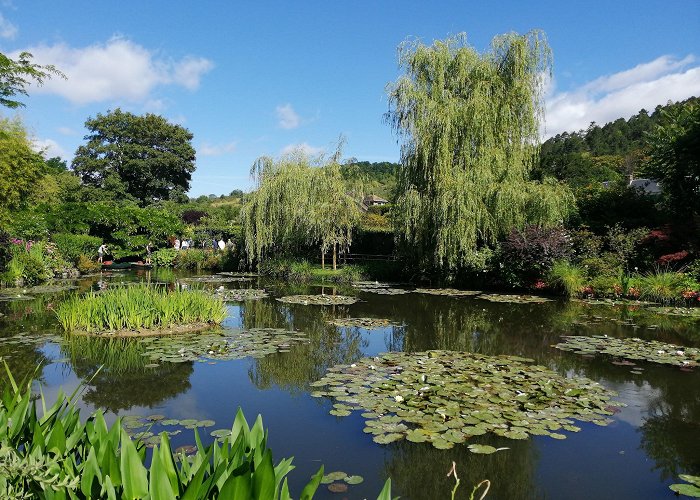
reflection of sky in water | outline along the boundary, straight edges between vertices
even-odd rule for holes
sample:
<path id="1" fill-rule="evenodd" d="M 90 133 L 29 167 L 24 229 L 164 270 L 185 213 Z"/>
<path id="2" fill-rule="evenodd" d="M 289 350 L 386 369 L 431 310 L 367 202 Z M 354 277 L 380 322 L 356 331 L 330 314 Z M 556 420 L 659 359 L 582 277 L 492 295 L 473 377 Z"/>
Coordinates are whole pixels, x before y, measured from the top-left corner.
<path id="1" fill-rule="evenodd" d="M 138 391 L 150 392 L 154 406 L 133 406 L 123 414 L 147 416 L 156 412 L 177 419 L 213 419 L 216 426 L 200 431 L 207 443 L 213 429 L 229 428 L 240 406 L 252 425 L 256 415 L 262 413 L 276 460 L 294 455 L 297 468 L 290 477 L 292 492 L 297 495 L 308 477 L 324 462 L 327 471 L 338 470 L 365 476 L 365 484 L 351 487 L 348 498 L 376 497 L 388 471 L 392 471 L 396 492 L 406 498 L 431 498 L 452 488 L 444 478 L 449 460 L 455 459 L 464 475 L 463 491 L 472 490 L 467 482 L 487 478 L 493 482 L 490 498 L 669 498 L 669 490 L 655 467 L 658 457 L 649 456 L 641 444 L 643 438 L 654 444 L 664 435 L 644 434 L 643 426 L 661 407 L 676 419 L 679 415 L 698 426 L 700 421 L 700 373 L 680 374 L 673 368 L 644 365 L 643 375 L 631 375 L 629 367 L 614 366 L 605 360 L 585 358 L 550 348 L 562 334 L 640 335 L 639 331 L 612 320 L 580 325 L 581 318 L 602 314 L 573 304 L 518 305 L 485 303 L 474 299 L 408 295 L 396 296 L 361 294 L 363 302 L 336 308 L 283 305 L 273 299 L 229 305 L 225 328 L 263 327 L 292 328 L 307 333 L 315 352 L 304 346 L 293 346 L 290 352 L 274 354 L 261 362 L 249 358 L 212 364 L 195 362 L 163 376 L 133 373 L 133 401 L 141 401 Z M 308 396 L 308 384 L 325 371 L 325 367 L 392 350 L 429 349 L 473 350 L 487 354 L 510 353 L 530 357 L 567 376 L 586 376 L 619 393 L 616 399 L 629 405 L 612 417 L 615 422 L 606 428 L 580 422 L 581 433 L 566 432 L 566 440 L 537 437 L 518 443 L 500 438 L 493 443 L 512 448 L 491 458 L 463 453 L 460 447 L 444 452 L 409 443 L 380 447 L 363 431 L 364 420 L 357 411 L 343 419 L 327 414 L 333 402 Z M 81 382 L 66 361 L 44 365 L 42 391 L 49 402 L 55 398 L 61 385 L 69 395 Z M 666 317 L 658 331 L 643 330 L 643 334 L 682 344 L 693 343 L 693 328 Z M 326 321 L 335 317 L 387 318 L 403 325 L 371 329 L 329 326 Z M 58 345 L 49 343 L 38 350 L 52 361 L 65 358 Z M 700 432 L 685 436 L 682 426 L 679 440 L 700 450 Z M 426 485 L 425 492 L 414 495 L 404 489 L 417 477 Z M 172 439 L 175 446 L 192 443 L 192 431 L 186 430 Z M 226 284 L 227 288 L 248 287 L 274 289 L 259 283 Z M 682 451 L 664 442 L 672 457 L 680 461 Z M 83 416 L 95 409 L 91 404 L 78 400 Z M 178 377 L 179 392 L 166 390 L 176 383 L 167 377 Z M 319 293 L 320 289 L 296 289 L 293 293 Z M 678 471 L 699 474 L 700 464 L 695 459 L 697 470 Z M 266 381 L 256 386 L 254 374 Z M 317 498 L 332 497 L 322 489 Z M 337 293 L 350 294 L 354 291 L 338 289 Z M 32 321 L 24 316 L 27 331 Z M 107 413 L 106 419 L 113 422 L 114 414 Z"/>

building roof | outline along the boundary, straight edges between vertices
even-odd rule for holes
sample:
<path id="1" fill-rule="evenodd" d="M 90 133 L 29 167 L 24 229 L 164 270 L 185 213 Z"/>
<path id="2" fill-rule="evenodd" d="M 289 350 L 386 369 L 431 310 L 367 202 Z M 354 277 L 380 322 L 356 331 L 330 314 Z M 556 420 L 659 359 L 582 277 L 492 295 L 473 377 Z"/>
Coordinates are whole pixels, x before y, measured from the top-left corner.
<path id="1" fill-rule="evenodd" d="M 375 203 L 379 202 L 380 203 L 388 203 L 388 200 L 382 198 L 376 195 L 372 194 L 373 195 L 369 195 L 364 198 L 364 202 L 366 203 L 370 202 L 370 203 L 374 202 Z"/>

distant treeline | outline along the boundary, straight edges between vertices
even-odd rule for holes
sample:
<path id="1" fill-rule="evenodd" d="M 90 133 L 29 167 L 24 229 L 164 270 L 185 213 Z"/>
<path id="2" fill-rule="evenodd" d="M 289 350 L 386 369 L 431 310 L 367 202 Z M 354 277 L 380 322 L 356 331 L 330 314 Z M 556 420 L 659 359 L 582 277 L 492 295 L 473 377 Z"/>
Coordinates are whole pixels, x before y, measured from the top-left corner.
<path id="1" fill-rule="evenodd" d="M 593 121 L 587 129 L 576 132 L 564 132 L 549 139 L 542 144 L 539 165 L 532 173 L 537 180 L 549 175 L 576 187 L 581 187 L 595 182 L 610 181 L 620 181 L 631 175 L 639 176 L 646 159 L 646 135 L 663 122 L 664 111 L 700 102 L 697 97 L 692 97 L 684 101 L 656 107 L 652 113 L 644 109 L 627 120 L 621 118 L 601 126 Z"/>

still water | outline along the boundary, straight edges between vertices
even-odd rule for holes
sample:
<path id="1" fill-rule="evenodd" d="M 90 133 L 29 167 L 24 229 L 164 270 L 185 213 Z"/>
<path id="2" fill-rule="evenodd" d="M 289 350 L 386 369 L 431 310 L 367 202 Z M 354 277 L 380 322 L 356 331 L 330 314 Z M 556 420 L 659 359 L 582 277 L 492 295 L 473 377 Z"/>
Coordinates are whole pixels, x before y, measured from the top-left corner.
<path id="1" fill-rule="evenodd" d="M 582 303 L 507 304 L 490 302 L 472 297 L 447 297 L 418 294 L 382 295 L 345 288 L 313 286 L 303 287 L 262 281 L 216 284 L 228 288 L 264 288 L 272 295 L 268 299 L 228 303 L 229 315 L 223 326 L 228 329 L 283 328 L 308 334 L 308 342 L 291 346 L 288 351 L 257 358 L 202 362 L 160 363 L 158 367 L 143 368 L 149 361 L 124 363 L 89 352 L 73 351 L 59 333 L 52 309 L 68 295 L 127 281 L 175 281 L 176 274 L 141 272 L 97 276 L 76 282 L 77 291 L 37 295 L 34 300 L 0 302 L 0 353 L 18 378 L 39 367 L 39 380 L 49 401 L 61 388 L 68 393 L 91 378 L 102 363 L 106 367 L 83 388 L 80 405 L 84 413 L 103 407 L 112 421 L 116 416 L 161 414 L 173 419 L 213 419 L 217 425 L 201 432 L 210 441 L 207 430 L 230 427 L 239 406 L 251 422 L 262 413 L 275 459 L 293 456 L 296 468 L 289 477 L 291 493 L 297 496 L 310 476 L 324 463 L 326 472 L 340 471 L 364 477 L 364 483 L 350 486 L 345 494 L 332 494 L 322 484 L 315 498 L 375 498 L 387 477 L 392 478 L 393 494 L 412 499 L 449 498 L 455 482 L 446 476 L 454 460 L 461 482 L 458 498 L 468 498 L 472 486 L 486 478 L 492 483 L 488 499 L 673 498 L 668 485 L 678 481 L 677 474 L 700 474 L 700 371 L 685 372 L 673 367 L 642 363 L 643 374 L 630 373 L 632 367 L 613 365 L 609 359 L 582 356 L 553 349 L 561 335 L 603 335 L 655 339 L 686 346 L 700 346 L 700 322 L 692 319 L 653 315 L 634 307 L 595 306 Z M 479 436 L 449 450 L 437 450 L 427 443 L 397 442 L 379 446 L 363 431 L 364 419 L 358 411 L 341 418 L 329 414 L 333 401 L 310 397 L 310 383 L 320 379 L 329 367 L 389 351 L 417 352 L 430 349 L 465 351 L 491 355 L 509 354 L 532 358 L 537 362 L 567 377 L 587 377 L 618 393 L 616 400 L 626 404 L 606 428 L 582 422 L 578 433 L 567 432 L 564 440 L 533 436 L 525 440 L 511 440 L 491 435 Z M 357 295 L 362 301 L 348 306 L 293 305 L 276 302 L 275 297 L 294 293 Z M 348 317 L 385 318 L 396 325 L 372 330 L 328 324 L 328 320 Z M 466 448 L 472 441 L 510 449 L 490 455 L 474 455 Z M 194 443 L 191 429 L 171 437 L 174 447 Z"/>

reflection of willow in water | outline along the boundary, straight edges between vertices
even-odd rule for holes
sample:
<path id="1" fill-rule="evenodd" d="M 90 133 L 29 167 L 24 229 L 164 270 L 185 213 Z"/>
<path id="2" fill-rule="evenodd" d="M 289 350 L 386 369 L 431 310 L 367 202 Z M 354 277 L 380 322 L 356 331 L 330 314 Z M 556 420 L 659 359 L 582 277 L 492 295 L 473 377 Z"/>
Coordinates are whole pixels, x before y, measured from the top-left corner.
<path id="1" fill-rule="evenodd" d="M 145 349 L 134 339 L 109 339 L 79 336 L 66 337 L 60 348 L 70 360 L 74 372 L 85 381 L 91 380 L 83 397 L 84 401 L 115 413 L 136 406 L 154 406 L 191 388 L 189 378 L 193 371 L 192 362 L 178 363 L 163 363 L 156 367 L 144 367 L 152 361 L 142 355 Z M 100 366 L 104 367 L 93 377 Z"/>
<path id="2" fill-rule="evenodd" d="M 451 492 L 455 485 L 454 478 L 447 478 L 453 460 L 456 464 L 460 485 L 455 498 L 469 498 L 473 487 L 486 478 L 492 483 L 487 498 L 516 500 L 538 498 L 535 483 L 536 458 L 535 449 L 531 440 L 510 440 L 491 438 L 480 439 L 480 443 L 511 448 L 490 455 L 474 454 L 467 449 L 469 442 L 447 451 L 435 449 L 427 443 L 418 444 L 402 441 L 388 447 L 387 459 L 385 467 L 387 476 L 392 478 L 392 493 L 411 499 L 424 499 L 451 498 Z"/>
<path id="3" fill-rule="evenodd" d="M 292 306 L 270 301 L 257 301 L 251 309 L 247 303 L 243 322 L 246 329 L 259 325 L 282 327 L 301 331 L 308 336 L 310 342 L 292 346 L 289 352 L 279 353 L 255 360 L 249 371 L 250 380 L 259 388 L 267 388 L 273 385 L 277 385 L 291 391 L 301 391 L 308 390 L 308 384 L 321 378 L 329 367 L 341 363 L 349 363 L 361 358 L 362 348 L 367 345 L 360 332 L 347 329 L 340 329 L 327 323 L 328 316 L 333 313 L 332 308 L 326 308 L 303 306 Z M 269 322 L 274 319 L 284 322 Z M 254 313 L 261 314 L 256 319 Z"/>
<path id="4" fill-rule="evenodd" d="M 55 340 L 57 332 L 57 322 L 53 309 L 56 302 L 65 294 L 43 294 L 32 300 L 22 300 L 0 303 L 0 311 L 3 315 L 0 319 L 0 356 L 7 364 L 15 380 L 19 381 L 29 377 L 42 380 L 42 373 L 36 369 L 47 364 L 49 359 L 38 349 L 47 341 Z M 0 382 L 8 381 L 4 367 L 0 366 Z M 18 336 L 24 337 L 22 341 L 18 340 Z"/>
<path id="5" fill-rule="evenodd" d="M 655 469 L 659 470 L 662 480 L 676 479 L 679 473 L 700 475 L 700 373 L 690 374 L 670 369 L 670 373 L 666 376 L 654 378 L 654 386 L 657 394 L 650 399 L 648 410 L 649 416 L 640 428 L 642 449 L 655 461 Z"/>

